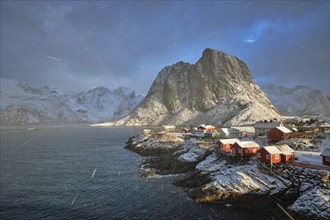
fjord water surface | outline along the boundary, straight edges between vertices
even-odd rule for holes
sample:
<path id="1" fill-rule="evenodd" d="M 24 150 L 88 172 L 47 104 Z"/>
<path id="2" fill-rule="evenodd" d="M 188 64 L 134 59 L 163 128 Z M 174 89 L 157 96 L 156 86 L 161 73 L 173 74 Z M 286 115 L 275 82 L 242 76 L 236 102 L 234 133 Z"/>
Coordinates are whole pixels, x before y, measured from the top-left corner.
<path id="1" fill-rule="evenodd" d="M 143 158 L 132 152 L 124 149 L 125 143 L 130 136 L 136 135 L 139 130 L 132 128 L 99 128 L 79 125 L 81 126 L 39 126 L 36 130 L 28 131 L 20 127 L 1 127 L 1 184 L 0 219 L 7 219 L 256 219 L 251 213 L 218 205 L 198 204 L 188 198 L 184 189 L 170 185 L 174 178 L 145 179 L 141 177 L 142 170 L 140 168 Z"/>

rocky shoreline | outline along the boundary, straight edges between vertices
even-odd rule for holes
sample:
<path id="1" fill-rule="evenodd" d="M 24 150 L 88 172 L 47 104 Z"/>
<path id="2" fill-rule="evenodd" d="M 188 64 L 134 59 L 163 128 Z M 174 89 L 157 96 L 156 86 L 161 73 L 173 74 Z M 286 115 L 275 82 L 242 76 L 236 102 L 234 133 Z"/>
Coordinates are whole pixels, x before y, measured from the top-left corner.
<path id="1" fill-rule="evenodd" d="M 329 171 L 303 168 L 290 165 L 276 165 L 271 170 L 258 162 L 252 158 L 249 160 L 228 160 L 224 157 L 215 153 L 211 144 L 200 142 L 192 142 L 173 135 L 173 132 L 167 138 L 165 133 L 161 134 L 150 134 L 146 135 L 140 134 L 129 139 L 127 143 L 126 148 L 143 156 L 151 156 L 146 159 L 142 165 L 146 171 L 142 176 L 149 178 L 160 175 L 184 174 L 181 177 L 173 182 L 174 185 L 186 188 L 190 197 L 196 202 L 207 203 L 220 203 L 229 206 L 233 206 L 250 210 L 266 209 L 277 204 L 279 206 L 284 206 L 288 213 L 296 218 L 311 219 L 330 219 L 330 185 L 329 181 L 330 175 Z"/>

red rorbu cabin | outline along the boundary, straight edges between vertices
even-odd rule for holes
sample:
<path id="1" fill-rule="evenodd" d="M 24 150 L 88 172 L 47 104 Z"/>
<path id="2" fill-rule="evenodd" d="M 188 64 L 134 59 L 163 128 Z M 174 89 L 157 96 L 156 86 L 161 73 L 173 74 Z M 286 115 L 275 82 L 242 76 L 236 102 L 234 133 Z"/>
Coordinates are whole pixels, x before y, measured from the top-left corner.
<path id="1" fill-rule="evenodd" d="M 215 127 L 211 125 L 201 125 L 197 127 L 197 131 L 203 131 L 204 133 L 208 132 L 212 132 L 216 130 L 216 127 Z"/>
<path id="2" fill-rule="evenodd" d="M 330 148 L 325 148 L 323 152 L 321 153 L 322 159 L 322 164 L 326 166 L 330 166 Z"/>
<path id="3" fill-rule="evenodd" d="M 281 161 L 281 152 L 277 147 L 273 146 L 264 146 L 264 147 L 259 149 L 257 152 L 257 158 L 260 162 L 269 164 L 273 164 L 280 163 Z"/>
<path id="4" fill-rule="evenodd" d="M 232 150 L 232 146 L 235 142 L 239 142 L 239 139 L 233 138 L 235 139 L 220 139 L 216 144 L 216 150 L 219 151 L 226 151 L 230 152 Z"/>
<path id="5" fill-rule="evenodd" d="M 285 144 L 281 145 L 276 145 L 276 146 L 281 152 L 281 162 L 285 163 L 290 162 L 292 162 L 294 158 L 294 150 L 287 145 Z"/>
<path id="6" fill-rule="evenodd" d="M 240 141 L 242 142 L 237 142 L 233 144 L 232 149 L 233 154 L 236 156 L 246 157 L 256 155 L 257 151 L 259 150 L 259 146 L 256 142 L 252 141 Z"/>
<path id="7" fill-rule="evenodd" d="M 274 143 L 282 140 L 286 140 L 291 138 L 291 133 L 293 132 L 289 129 L 285 127 L 281 126 L 282 127 L 277 127 L 270 129 L 267 133 L 267 137 L 269 142 L 273 142 Z"/>

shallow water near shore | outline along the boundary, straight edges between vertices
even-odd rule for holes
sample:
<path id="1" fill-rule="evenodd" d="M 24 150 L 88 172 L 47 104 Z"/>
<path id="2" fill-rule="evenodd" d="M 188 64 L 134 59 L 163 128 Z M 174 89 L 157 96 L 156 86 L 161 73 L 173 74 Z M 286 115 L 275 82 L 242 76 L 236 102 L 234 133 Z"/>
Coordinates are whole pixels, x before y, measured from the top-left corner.
<path id="1" fill-rule="evenodd" d="M 1 127 L 1 182 L 0 219 L 7 219 L 148 219 L 271 219 L 272 214 L 264 210 L 257 213 L 228 207 L 218 204 L 210 205 L 196 203 L 190 199 L 184 189 L 170 184 L 178 176 L 147 179 L 141 177 L 142 171 L 140 166 L 144 158 L 124 148 L 125 144 L 129 137 L 137 134 L 140 129 L 130 128 L 103 128 L 80 125 L 76 126 L 37 126 L 35 130 L 28 131 L 22 127 Z"/>

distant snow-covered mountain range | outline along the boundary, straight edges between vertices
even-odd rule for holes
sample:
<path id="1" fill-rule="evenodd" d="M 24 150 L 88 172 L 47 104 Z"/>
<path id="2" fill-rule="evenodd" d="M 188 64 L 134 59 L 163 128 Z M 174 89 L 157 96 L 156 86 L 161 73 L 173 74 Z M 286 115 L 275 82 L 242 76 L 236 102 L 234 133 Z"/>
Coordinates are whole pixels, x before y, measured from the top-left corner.
<path id="1" fill-rule="evenodd" d="M 270 84 L 270 85 L 262 87 L 261 88 L 267 95 L 272 103 L 278 110 L 282 115 L 291 116 L 321 116 L 330 117 L 330 96 L 325 95 L 321 91 L 305 86 L 296 86 L 292 88 L 287 88 L 283 86 L 278 86 Z"/>
<path id="2" fill-rule="evenodd" d="M 113 90 L 103 87 L 98 87 L 91 89 L 86 92 L 81 92 L 75 95 L 65 95 L 61 90 L 45 86 L 41 88 L 34 88 L 25 83 L 10 79 L 1 78 L 1 91 L 0 95 L 1 101 L 1 125 L 12 124 L 48 123 L 76 123 L 91 122 L 91 123 L 114 120 L 124 116 L 140 102 L 143 97 L 135 94 L 133 90 L 123 87 Z"/>
<path id="3" fill-rule="evenodd" d="M 1 78 L 1 88 L 0 92 L 1 104 L 1 125 L 7 125 L 28 124 L 35 123 L 39 124 L 50 123 L 93 123 L 111 121 L 124 117 L 142 101 L 143 97 L 137 94 L 131 89 L 123 87 L 113 90 L 103 87 L 98 87 L 73 95 L 66 95 L 61 90 L 45 86 L 41 88 L 34 88 L 25 83 L 10 79 Z M 283 115 L 288 116 L 323 116 L 330 118 L 330 96 L 327 96 L 318 90 L 305 86 L 297 86 L 293 88 L 271 85 L 261 87 L 277 110 Z"/>

